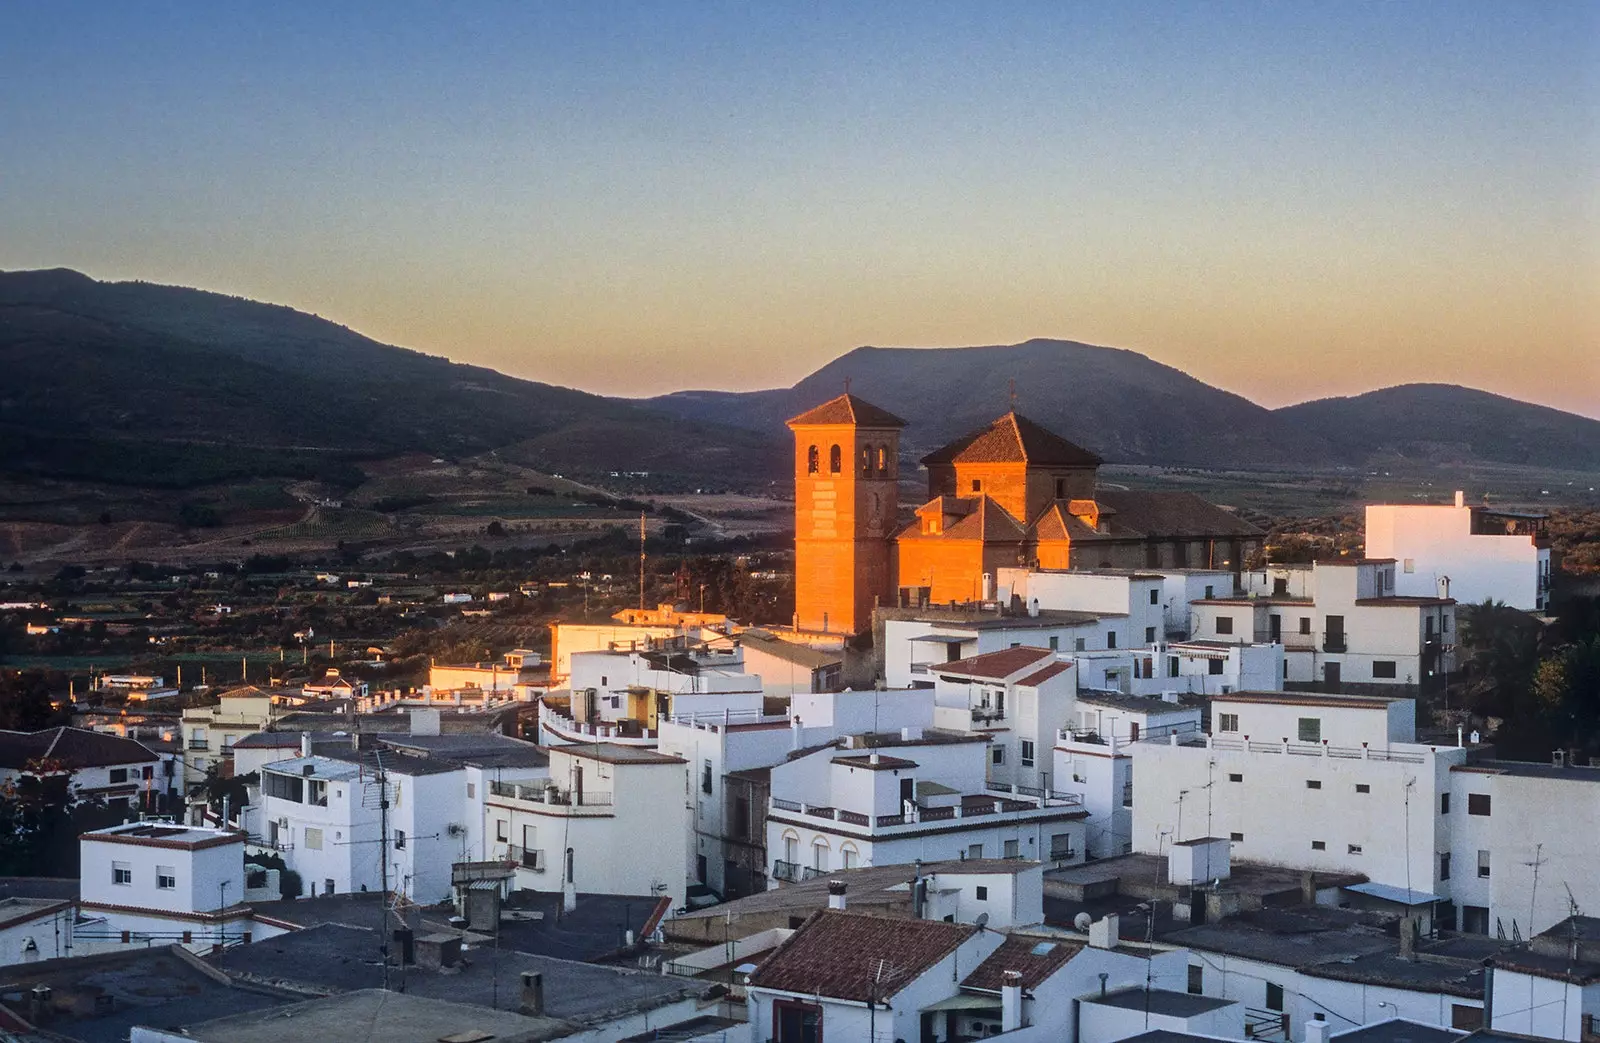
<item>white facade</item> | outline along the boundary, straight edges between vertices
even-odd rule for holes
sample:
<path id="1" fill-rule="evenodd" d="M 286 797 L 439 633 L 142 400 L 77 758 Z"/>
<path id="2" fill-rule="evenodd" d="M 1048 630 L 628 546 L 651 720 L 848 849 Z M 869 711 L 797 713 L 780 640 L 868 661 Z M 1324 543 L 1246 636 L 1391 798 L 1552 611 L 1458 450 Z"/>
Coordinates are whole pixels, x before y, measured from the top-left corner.
<path id="1" fill-rule="evenodd" d="M 933 684 L 933 669 L 952 662 L 1019 646 L 1066 652 L 1130 647 L 1126 617 L 1101 617 L 1086 615 L 1073 621 L 1053 620 L 1047 617 L 997 617 L 981 621 L 946 620 L 937 618 L 885 620 L 885 638 L 884 681 L 891 689 Z"/>
<path id="2" fill-rule="evenodd" d="M 1075 797 L 1057 794 L 1028 797 L 991 787 L 986 778 L 989 744 L 977 736 L 964 741 L 923 742 L 914 738 L 879 748 L 825 746 L 776 766 L 771 771 L 771 800 L 767 822 L 767 849 L 773 885 L 823 875 L 835 869 L 964 858 L 1010 857 L 1067 864 L 1083 860 L 1084 812 Z"/>
<path id="3" fill-rule="evenodd" d="M 1542 610 L 1547 606 L 1550 578 L 1550 549 L 1542 515 L 1495 511 L 1467 505 L 1459 491 L 1453 505 L 1368 505 L 1365 518 L 1366 553 L 1370 556 L 1396 559 L 1400 566 L 1397 576 L 1399 594 L 1430 595 L 1446 593 L 1467 604 L 1492 599 L 1523 610 Z"/>
<path id="4" fill-rule="evenodd" d="M 21 898 L 0 898 L 0 967 L 74 955 L 73 931 L 77 915 L 72 902 Z"/>
<path id="5" fill-rule="evenodd" d="M 1078 571 L 1027 568 L 1003 568 L 996 571 L 1002 601 L 1018 598 L 1028 611 L 1051 610 L 1100 614 L 1109 618 L 1121 617 L 1119 642 L 1104 647 L 1149 645 L 1164 639 L 1167 627 L 1164 599 L 1165 577 L 1158 572 Z"/>
<path id="6" fill-rule="evenodd" d="M 191 708 L 183 712 L 181 723 L 183 759 L 183 782 L 191 786 L 204 781 L 207 771 L 232 754 L 232 744 L 245 736 L 265 730 L 278 714 L 272 696 L 251 689 L 248 695 L 224 693 L 217 705 Z"/>
<path id="7" fill-rule="evenodd" d="M 1193 640 L 1222 644 L 1269 643 L 1283 645 L 1285 656 L 1283 683 L 1300 686 L 1321 685 L 1337 691 L 1342 686 L 1417 687 L 1455 670 L 1456 604 L 1451 598 L 1397 595 L 1394 561 L 1364 560 L 1303 566 L 1271 566 L 1242 573 L 1243 595 L 1199 601 L 1193 605 Z"/>
<path id="8" fill-rule="evenodd" d="M 1002 786 L 1048 790 L 1052 765 L 1048 753 L 1059 730 L 1073 711 L 1078 684 L 1075 664 L 1042 650 L 1029 662 L 1027 655 L 1000 653 L 1001 659 L 981 657 L 930 669 L 935 678 L 934 726 L 949 732 L 975 732 L 989 739 L 988 782 Z"/>
<path id="9" fill-rule="evenodd" d="M 486 801 L 486 841 L 491 857 L 517 863 L 515 886 L 537 891 L 667 896 L 677 908 L 684 904 L 687 889 L 686 850 L 692 839 L 687 766 L 684 759 L 641 748 L 602 743 L 551 747 L 548 785 L 492 783 Z"/>

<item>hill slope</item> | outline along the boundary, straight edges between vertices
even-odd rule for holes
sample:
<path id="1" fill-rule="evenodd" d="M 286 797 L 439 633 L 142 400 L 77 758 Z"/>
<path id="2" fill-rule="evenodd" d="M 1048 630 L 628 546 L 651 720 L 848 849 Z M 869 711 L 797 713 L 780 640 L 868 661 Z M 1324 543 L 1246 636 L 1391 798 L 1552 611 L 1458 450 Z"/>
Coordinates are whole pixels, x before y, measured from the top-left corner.
<path id="1" fill-rule="evenodd" d="M 1018 345 L 939 349 L 858 347 L 787 389 L 746 393 L 684 392 L 648 400 L 652 407 L 694 420 L 711 418 L 760 430 L 781 431 L 783 419 L 840 392 L 847 377 L 853 391 L 909 421 L 905 442 L 916 452 L 928 451 L 988 422 L 1008 408 L 1008 381 L 1015 381 L 1020 412 L 1110 461 L 1220 467 L 1294 467 L 1330 462 L 1333 453 L 1322 437 L 1308 434 L 1271 411 L 1134 352 L 1056 340 L 1032 340 Z"/>
<path id="2" fill-rule="evenodd" d="M 1297 427 L 1336 446 L 1345 458 L 1357 461 L 1388 455 L 1441 461 L 1478 460 L 1510 464 L 1580 470 L 1600 470 L 1600 421 L 1468 388 L 1436 384 L 1410 384 L 1378 390 L 1352 397 L 1323 399 L 1280 409 L 1275 414 Z"/>
<path id="3" fill-rule="evenodd" d="M 0 364 L 7 376 L 0 394 L 0 455 L 9 470 L 145 484 L 177 484 L 256 473 L 337 477 L 343 459 L 416 451 L 459 456 L 517 444 L 527 462 L 575 470 L 620 468 L 705 474 L 740 468 L 768 469 L 776 462 L 772 438 L 709 423 L 691 425 L 631 403 L 530 381 L 379 343 L 331 322 L 284 307 L 190 289 L 141 283 L 102 283 L 68 270 L 0 273 Z"/>

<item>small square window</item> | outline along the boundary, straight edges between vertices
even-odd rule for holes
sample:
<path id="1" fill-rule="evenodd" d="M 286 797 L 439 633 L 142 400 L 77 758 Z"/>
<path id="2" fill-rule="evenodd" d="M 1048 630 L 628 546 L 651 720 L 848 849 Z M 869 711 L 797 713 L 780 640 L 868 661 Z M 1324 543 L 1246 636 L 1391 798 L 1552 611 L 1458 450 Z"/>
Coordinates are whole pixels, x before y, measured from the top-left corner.
<path id="1" fill-rule="evenodd" d="M 1208 660 L 1208 674 L 1214 676 L 1219 676 L 1224 673 L 1225 665 L 1225 661 L 1219 658 L 1213 658 Z"/>
<path id="2" fill-rule="evenodd" d="M 1322 788 L 1322 781 L 1313 779 L 1311 780 L 1306 780 L 1305 784 L 1307 789 L 1318 790 Z"/>
<path id="3" fill-rule="evenodd" d="M 1325 841 L 1315 840 L 1311 842 L 1311 850 L 1320 851 L 1326 851 L 1326 845 Z"/>
<path id="4" fill-rule="evenodd" d="M 994 746 L 991 751 L 991 759 L 993 764 L 999 765 L 1005 763 L 1005 747 L 1001 746 Z"/>
<path id="5" fill-rule="evenodd" d="M 1354 785 L 1356 794 L 1366 794 L 1370 793 L 1370 784 L 1358 783 Z"/>
<path id="6" fill-rule="evenodd" d="M 1034 766 L 1035 760 L 1035 743 L 1031 740 L 1022 740 L 1020 746 L 1020 750 L 1022 766 L 1026 767 L 1030 767 Z"/>
<path id="7" fill-rule="evenodd" d="M 1375 660 L 1372 665 L 1372 676 L 1376 679 L 1393 679 L 1397 677 L 1396 665 L 1396 661 L 1377 661 Z"/>
<path id="8" fill-rule="evenodd" d="M 503 842 L 508 840 L 508 824 L 506 820 L 500 819 L 496 819 L 496 840 Z"/>
<path id="9" fill-rule="evenodd" d="M 975 896 L 978 901 L 986 901 L 988 898 L 988 890 L 987 886 L 980 885 L 975 887 Z"/>
<path id="10" fill-rule="evenodd" d="M 1489 878 L 1491 874 L 1490 869 L 1490 852 L 1486 850 L 1479 850 L 1477 854 L 1478 878 Z"/>
<path id="11" fill-rule="evenodd" d="M 1075 640 L 1074 650 L 1078 652 L 1082 652 L 1086 650 L 1086 639 L 1083 637 L 1077 637 Z"/>
<path id="12" fill-rule="evenodd" d="M 128 886 L 132 884 L 132 873 L 130 864 L 123 862 L 113 862 L 113 884 Z"/>
<path id="13" fill-rule="evenodd" d="M 1280 1012 L 1284 1011 L 1284 991 L 1281 985 L 1268 982 L 1265 987 L 1265 1007 L 1270 1010 Z"/>
<path id="14" fill-rule="evenodd" d="M 1309 635 L 1311 632 L 1311 619 L 1308 617 L 1300 617 L 1299 622 L 1299 633 L 1303 635 Z"/>
<path id="15" fill-rule="evenodd" d="M 1232 783 L 1242 783 L 1242 773 L 1229 773 L 1228 777 L 1228 781 Z"/>
<path id="16" fill-rule="evenodd" d="M 1297 728 L 1299 742 L 1312 743 L 1317 743 L 1321 741 L 1321 723 L 1320 718 L 1299 718 Z"/>
<path id="17" fill-rule="evenodd" d="M 1155 626 L 1145 627 L 1145 643 L 1152 644 L 1156 642 L 1156 630 Z"/>
<path id="18" fill-rule="evenodd" d="M 1491 796 L 1487 794 L 1474 793 L 1468 795 L 1467 808 L 1468 814 L 1472 816 L 1491 816 Z"/>
<path id="19" fill-rule="evenodd" d="M 972 479 L 970 485 L 972 492 L 980 492 L 982 488 L 982 483 L 980 479 Z"/>
<path id="20" fill-rule="evenodd" d="M 1241 832 L 1232 832 L 1230 835 L 1230 842 L 1243 842 L 1244 838 L 1244 834 Z"/>
<path id="21" fill-rule="evenodd" d="M 1362 845 L 1356 844 L 1347 845 L 1347 853 L 1351 855 L 1359 855 L 1363 853 Z"/>
<path id="22" fill-rule="evenodd" d="M 1108 631 L 1106 637 L 1108 649 L 1114 649 L 1118 647 L 1117 638 L 1117 634 L 1113 631 Z"/>
<path id="23" fill-rule="evenodd" d="M 1239 732 L 1239 718 L 1237 714 L 1229 713 L 1220 713 L 1219 720 L 1218 730 L 1224 732 Z"/>
<path id="24" fill-rule="evenodd" d="M 1149 605 L 1159 605 L 1159 589 L 1151 589 L 1149 592 Z"/>
<path id="25" fill-rule="evenodd" d="M 1450 793 L 1446 792 L 1441 794 L 1440 799 L 1440 815 L 1446 815 L 1450 813 Z"/>
<path id="26" fill-rule="evenodd" d="M 156 871 L 158 889 L 167 890 L 176 890 L 176 884 L 175 867 L 158 865 Z"/>
<path id="27" fill-rule="evenodd" d="M 1440 855 L 1439 860 L 1439 877 L 1440 881 L 1449 881 L 1451 873 L 1451 852 L 1445 852 Z"/>
<path id="28" fill-rule="evenodd" d="M 1234 621 L 1231 617 L 1225 616 L 1218 616 L 1215 622 L 1215 632 L 1219 635 L 1230 635 L 1234 633 Z"/>

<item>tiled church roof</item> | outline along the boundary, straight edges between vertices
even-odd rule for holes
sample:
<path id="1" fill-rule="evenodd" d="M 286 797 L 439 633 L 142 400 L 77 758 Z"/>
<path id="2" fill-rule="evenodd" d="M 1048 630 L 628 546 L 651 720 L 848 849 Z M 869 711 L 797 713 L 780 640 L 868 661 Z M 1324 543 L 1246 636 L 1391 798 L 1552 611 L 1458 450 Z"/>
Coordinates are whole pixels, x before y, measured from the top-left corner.
<path id="1" fill-rule="evenodd" d="M 971 433 L 923 458 L 924 465 L 956 463 L 999 463 L 1012 462 L 1051 466 L 1095 467 L 1103 462 L 1097 455 L 1066 440 L 1013 411 L 1002 416 L 986 427 Z"/>
<path id="2" fill-rule="evenodd" d="M 851 424 L 861 427 L 876 428 L 898 428 L 906 426 L 905 421 L 884 410 L 850 393 L 846 393 L 788 420 L 787 425 L 791 427 L 820 425 Z"/>

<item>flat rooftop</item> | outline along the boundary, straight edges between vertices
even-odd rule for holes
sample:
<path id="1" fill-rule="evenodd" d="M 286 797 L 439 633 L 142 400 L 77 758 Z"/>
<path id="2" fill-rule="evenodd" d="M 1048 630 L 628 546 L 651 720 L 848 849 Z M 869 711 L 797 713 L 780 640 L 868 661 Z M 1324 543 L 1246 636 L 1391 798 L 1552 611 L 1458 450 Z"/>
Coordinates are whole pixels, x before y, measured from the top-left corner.
<path id="1" fill-rule="evenodd" d="M 206 1043 L 282 1043 L 286 1040 L 336 1040 L 347 1043 L 432 1043 L 456 1038 L 478 1040 L 494 1039 L 503 1043 L 532 1043 L 563 1038 L 582 1030 L 579 1026 L 551 1017 L 535 1017 L 380 989 L 364 989 L 269 1010 L 241 1013 L 180 1027 L 189 1038 Z M 507 990 L 515 993 L 520 986 L 513 983 Z"/>
<path id="2" fill-rule="evenodd" d="M 113 826 L 83 834 L 83 839 L 122 843 L 144 844 L 166 847 L 208 847 L 243 842 L 245 838 L 242 832 L 198 826 L 190 826 L 166 822 L 146 821 Z"/>
<path id="3" fill-rule="evenodd" d="M 1237 1001 L 1165 990 L 1130 988 L 1100 996 L 1085 998 L 1081 1002 L 1138 1011 L 1147 1011 L 1157 1014 L 1185 1018 L 1197 1016 L 1232 1004 Z"/>
<path id="4" fill-rule="evenodd" d="M 1341 1033 L 1333 1034 L 1332 1039 L 1345 1043 L 1455 1043 L 1465 1036 L 1466 1032 L 1400 1019 L 1391 1020 L 1363 1026 Z"/>

